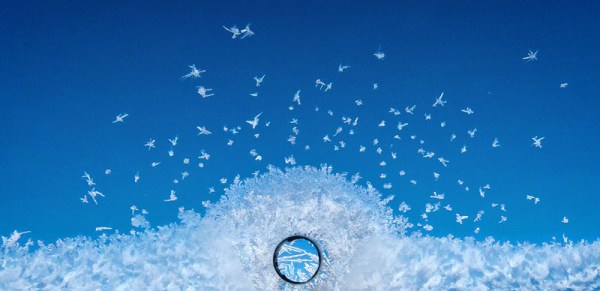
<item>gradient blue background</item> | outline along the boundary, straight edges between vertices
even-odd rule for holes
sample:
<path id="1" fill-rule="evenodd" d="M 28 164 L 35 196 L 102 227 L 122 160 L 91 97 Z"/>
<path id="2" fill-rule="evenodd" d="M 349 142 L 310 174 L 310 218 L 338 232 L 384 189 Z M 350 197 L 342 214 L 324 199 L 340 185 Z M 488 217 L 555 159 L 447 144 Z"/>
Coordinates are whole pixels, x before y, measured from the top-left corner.
<path id="1" fill-rule="evenodd" d="M 599 238 L 600 102 L 597 91 L 600 80 L 600 4 L 594 1 L 486 1 L 482 4 L 457 1 L 364 2 L 278 1 L 263 3 L 203 1 L 185 2 L 109 1 L 83 2 L 2 1 L 0 9 L 0 234 L 7 236 L 15 229 L 33 231 L 27 237 L 49 241 L 68 236 L 93 235 L 95 226 L 109 226 L 126 233 L 130 228 L 130 204 L 151 211 L 147 217 L 154 226 L 176 221 L 177 208 L 183 206 L 202 211 L 201 200 L 217 201 L 225 185 L 219 184 L 219 178 L 247 177 L 257 169 L 264 171 L 269 163 L 283 168 L 285 157 L 293 153 L 300 165 L 332 164 L 336 172 L 360 173 L 385 195 L 393 194 L 392 209 L 405 200 L 412 208 L 408 215 L 413 223 L 423 222 L 420 216 L 433 191 L 445 193 L 454 211 L 430 214 L 431 235 L 470 236 L 477 225 L 482 228 L 477 240 L 491 235 L 500 240 L 542 242 L 566 234 L 571 240 Z M 355 136 L 340 134 L 349 147 L 335 153 L 321 138 L 341 125 L 341 116 L 360 117 Z M 88 171 L 107 198 L 99 198 L 99 205 L 81 203 L 79 199 L 90 189 L 80 175 Z M 418 144 L 408 138 L 412 133 L 425 140 L 425 148 L 452 161 L 447 168 L 417 155 Z M 244 25 L 250 21 L 256 36 L 236 41 L 221 26 Z M 487 211 L 481 223 L 456 224 L 455 211 L 473 219 L 479 209 Z M 208 71 L 199 80 L 180 80 L 192 63 Z M 224 125 L 244 127 L 231 148 L 224 145 L 231 136 L 220 129 Z M 300 120 L 297 146 L 287 143 L 292 117 Z M 395 117 L 386 112 L 391 107 L 402 108 L 416 104 L 415 117 L 405 114 Z M 333 90 L 324 94 L 313 87 L 316 78 L 334 82 Z M 400 142 L 392 140 L 398 120 L 409 123 Z M 215 96 L 203 100 L 195 92 L 198 84 L 214 89 Z M 260 126 L 253 132 L 244 121 L 263 111 Z M 168 158 L 168 138 L 181 137 L 173 159 Z M 292 96 L 301 88 L 303 105 L 289 112 Z M 445 91 L 446 108 L 430 108 L 440 91 Z M 201 148 L 212 154 L 204 169 L 197 168 Z M 522 61 L 528 50 L 539 49 L 538 62 Z M 492 188 L 484 200 L 478 195 L 477 188 L 490 182 Z M 214 134 L 210 136 L 197 136 L 196 125 L 206 125 Z M 531 136 L 545 136 L 542 149 L 531 147 Z M 111 124 L 116 114 L 130 113 L 124 124 Z M 186 170 L 192 175 L 176 186 L 171 181 Z M 157 139 L 157 148 L 149 152 L 143 145 L 149 138 Z M 385 156 L 377 155 L 371 141 L 378 137 Z M 265 157 L 256 163 L 248 153 L 254 147 Z M 380 45 L 387 58 L 378 62 L 372 55 Z M 267 74 L 263 86 L 256 88 L 252 77 Z M 178 202 L 165 203 L 171 189 L 177 190 Z M 455 183 L 460 177 L 472 188 L 466 193 Z M 506 203 L 506 214 L 490 206 L 491 202 Z M 340 62 L 353 66 L 346 73 L 336 73 Z M 542 199 L 537 206 L 524 198 L 529 193 Z M 478 132 L 474 140 L 466 136 L 466 131 L 477 126 Z M 391 161 L 389 154 L 391 143 L 400 158 Z M 468 106 L 477 112 L 469 117 L 459 110 Z M 502 146 L 493 150 L 490 145 L 496 136 Z M 470 150 L 462 156 L 458 151 L 465 142 Z M 139 170 L 142 181 L 134 185 L 133 176 Z M 434 116 L 428 124 L 422 117 L 426 111 Z M 497 224 L 500 214 L 509 217 L 505 224 Z M 359 145 L 368 146 L 368 153 L 358 154 Z M 385 129 L 376 126 L 383 118 L 389 123 Z M 459 135 L 454 143 L 448 142 L 452 131 Z M 366 105 L 357 108 L 353 100 L 362 99 Z M 432 171 L 442 174 L 437 184 L 433 179 Z M 389 191 L 381 187 L 386 181 L 394 185 Z M 186 156 L 193 161 L 187 167 L 181 162 Z M 385 181 L 377 178 L 382 171 L 389 175 Z M 155 160 L 163 163 L 155 169 L 149 165 Z M 570 219 L 570 224 L 559 223 L 564 215 Z M 336 114 L 331 118 L 324 113 L 328 108 Z M 404 178 L 397 174 L 402 168 L 408 173 Z M 566 89 L 558 88 L 563 81 L 570 83 Z M 208 187 L 216 187 L 217 193 L 208 194 Z M 106 168 L 113 170 L 111 176 L 102 174 Z M 447 121 L 447 128 L 439 128 L 440 121 Z M 410 179 L 419 180 L 416 186 L 409 184 Z M 375 81 L 381 88 L 372 91 Z M 251 136 L 260 131 L 260 140 Z M 386 159 L 387 167 L 377 165 Z M 248 96 L 258 90 L 259 97 Z"/>

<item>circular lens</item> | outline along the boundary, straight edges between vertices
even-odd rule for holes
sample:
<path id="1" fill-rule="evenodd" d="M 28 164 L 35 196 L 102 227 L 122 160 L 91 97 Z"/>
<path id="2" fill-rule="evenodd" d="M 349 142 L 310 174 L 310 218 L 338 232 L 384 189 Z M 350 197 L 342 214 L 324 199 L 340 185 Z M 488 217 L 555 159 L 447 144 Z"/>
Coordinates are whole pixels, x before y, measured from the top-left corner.
<path id="1" fill-rule="evenodd" d="M 290 283 L 297 284 L 307 283 L 316 276 L 320 268 L 321 260 L 321 254 L 316 244 L 308 238 L 300 236 L 293 236 L 282 241 L 277 247 L 275 251 L 273 260 L 275 269 L 278 275 L 284 280 Z"/>

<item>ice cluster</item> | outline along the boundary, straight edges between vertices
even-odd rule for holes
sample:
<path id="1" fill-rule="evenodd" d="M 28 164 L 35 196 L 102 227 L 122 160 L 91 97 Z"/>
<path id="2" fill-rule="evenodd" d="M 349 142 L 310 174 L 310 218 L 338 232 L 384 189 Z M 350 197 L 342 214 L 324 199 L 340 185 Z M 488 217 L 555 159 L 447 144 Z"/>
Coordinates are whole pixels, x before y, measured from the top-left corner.
<path id="1" fill-rule="evenodd" d="M 600 242 L 571 244 L 515 245 L 493 241 L 477 242 L 471 239 L 436 238 L 404 234 L 408 223 L 401 217 L 395 217 L 375 189 L 360 187 L 348 182 L 344 175 L 333 174 L 330 167 L 315 168 L 307 167 L 282 170 L 270 168 L 268 173 L 232 185 L 216 204 L 210 205 L 204 217 L 190 210 L 179 210 L 180 223 L 152 228 L 144 217 L 137 217 L 131 221 L 141 231 L 130 234 L 116 234 L 93 239 L 83 237 L 67 238 L 31 251 L 15 242 L 5 239 L 0 256 L 0 290 L 57 289 L 92 290 L 279 290 L 368 290 L 435 289 L 503 290 L 514 289 L 600 289 Z M 306 285 L 292 285 L 279 278 L 273 267 L 273 253 L 279 242 L 292 235 L 301 235 L 311 238 L 323 252 L 322 268 L 316 278 Z"/>

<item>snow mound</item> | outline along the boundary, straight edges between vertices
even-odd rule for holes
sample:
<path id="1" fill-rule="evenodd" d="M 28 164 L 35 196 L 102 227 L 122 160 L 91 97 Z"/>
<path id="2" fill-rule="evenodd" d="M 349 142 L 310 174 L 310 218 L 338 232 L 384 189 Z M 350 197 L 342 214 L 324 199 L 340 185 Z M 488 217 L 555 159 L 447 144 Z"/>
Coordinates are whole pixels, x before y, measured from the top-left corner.
<path id="1" fill-rule="evenodd" d="M 49 289 L 85 289 L 120 290 L 124 289 L 177 290 L 312 290 L 325 290 L 472 289 L 600 289 L 600 242 L 571 245 L 516 245 L 460 239 L 405 236 L 407 221 L 401 217 L 395 217 L 375 189 L 359 187 L 347 181 L 345 175 L 333 174 L 330 167 L 315 168 L 308 167 L 280 170 L 271 167 L 268 173 L 231 186 L 216 204 L 210 205 L 204 218 L 192 211 L 180 210 L 179 223 L 150 229 L 142 216 L 131 221 L 146 230 L 129 235 L 117 234 L 93 240 L 85 237 L 67 238 L 32 251 L 14 242 L 4 243 L 0 261 L 0 290 Z M 272 265 L 273 253 L 278 243 L 291 235 L 301 235 L 311 238 L 323 252 L 322 269 L 314 280 L 307 284 L 291 286 L 278 277 Z"/>

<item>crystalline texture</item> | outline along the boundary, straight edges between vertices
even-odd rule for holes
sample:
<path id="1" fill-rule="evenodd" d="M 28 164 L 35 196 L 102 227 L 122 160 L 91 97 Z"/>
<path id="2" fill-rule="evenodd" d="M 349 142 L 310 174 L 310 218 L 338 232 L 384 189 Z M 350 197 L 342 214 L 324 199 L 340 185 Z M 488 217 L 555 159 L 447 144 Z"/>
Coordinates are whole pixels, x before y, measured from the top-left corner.
<path id="1" fill-rule="evenodd" d="M 406 290 L 423 289 L 496 290 L 525 289 L 529 290 L 584 289 L 589 290 L 600 289 L 600 242 L 571 244 L 517 245 L 490 241 L 476 242 L 471 239 L 459 239 L 404 236 L 404 228 L 411 225 L 404 217 L 394 217 L 372 185 L 365 189 L 346 181 L 345 176 L 332 174 L 330 167 L 317 168 L 293 168 L 285 172 L 272 168 L 264 175 L 232 185 L 219 202 L 210 206 L 204 218 L 192 211 L 180 210 L 180 223 L 144 230 L 130 235 L 117 234 L 95 240 L 82 237 L 66 238 L 33 251 L 4 236 L 0 256 L 0 290 L 59 289 L 82 290 L 110 290 L 121 289 L 144 290 L 276 290 Z M 277 276 L 272 263 L 273 254 L 278 243 L 292 235 L 302 235 L 311 239 L 320 247 L 323 256 L 321 270 L 315 279 L 304 285 L 290 285 Z M 135 224 L 143 228 L 146 224 L 138 217 Z"/>

